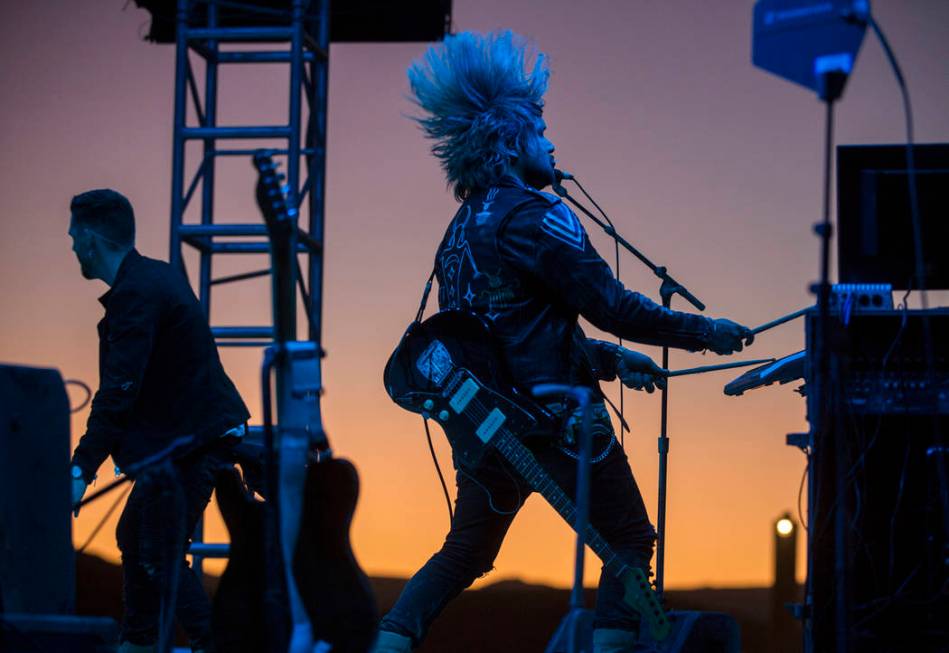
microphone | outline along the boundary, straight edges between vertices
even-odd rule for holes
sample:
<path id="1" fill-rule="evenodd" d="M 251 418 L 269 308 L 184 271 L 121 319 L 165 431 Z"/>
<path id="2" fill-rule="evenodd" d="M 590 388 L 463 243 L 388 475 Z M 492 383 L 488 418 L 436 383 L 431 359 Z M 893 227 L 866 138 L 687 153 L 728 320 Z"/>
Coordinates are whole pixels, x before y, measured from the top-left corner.
<path id="1" fill-rule="evenodd" d="M 575 178 L 571 173 L 554 168 L 554 181 L 552 185 L 552 189 L 558 196 L 563 197 L 567 196 L 567 192 L 560 183 L 564 180 L 571 180 Z"/>

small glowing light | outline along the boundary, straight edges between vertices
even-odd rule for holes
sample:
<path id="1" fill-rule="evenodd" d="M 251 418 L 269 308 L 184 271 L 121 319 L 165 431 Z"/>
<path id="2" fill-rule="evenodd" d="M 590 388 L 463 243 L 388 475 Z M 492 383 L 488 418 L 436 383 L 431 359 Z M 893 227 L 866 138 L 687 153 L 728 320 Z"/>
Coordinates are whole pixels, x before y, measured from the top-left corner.
<path id="1" fill-rule="evenodd" d="M 793 532 L 794 528 L 794 524 L 790 519 L 786 518 L 781 518 L 776 524 L 776 529 L 779 535 L 784 536 L 788 536 Z"/>

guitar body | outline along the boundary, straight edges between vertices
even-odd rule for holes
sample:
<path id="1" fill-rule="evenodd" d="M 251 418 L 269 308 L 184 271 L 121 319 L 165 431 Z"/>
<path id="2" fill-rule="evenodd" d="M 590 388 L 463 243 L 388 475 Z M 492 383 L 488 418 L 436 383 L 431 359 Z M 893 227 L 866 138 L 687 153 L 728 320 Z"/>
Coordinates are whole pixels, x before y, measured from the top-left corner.
<path id="1" fill-rule="evenodd" d="M 347 460 L 334 458 L 311 465 L 308 471 L 304 491 L 304 514 L 294 560 L 294 572 L 316 639 L 331 643 L 333 653 L 365 653 L 372 646 L 379 617 L 374 595 L 367 576 L 360 567 L 352 551 L 349 532 L 358 497 L 359 480 L 355 467 Z"/>
<path id="2" fill-rule="evenodd" d="M 225 653 L 246 653 L 269 650 L 264 613 L 265 574 L 263 570 L 264 558 L 264 505 L 245 490 L 238 471 L 234 468 L 227 468 L 218 473 L 215 491 L 218 505 L 230 536 L 230 549 L 227 565 L 221 577 L 212 605 L 212 623 L 216 649 Z"/>
<path id="3" fill-rule="evenodd" d="M 331 459 L 310 466 L 307 471 L 301 527 L 294 562 L 294 575 L 316 639 L 330 643 L 335 653 L 365 653 L 371 646 L 378 618 L 375 601 L 368 578 L 359 566 L 351 550 L 349 530 L 358 495 L 358 477 L 352 463 L 339 459 Z M 231 553 L 213 601 L 213 623 L 217 649 L 225 653 L 259 653 L 270 649 L 265 602 L 269 586 L 281 580 L 267 577 L 265 559 L 265 505 L 247 492 L 236 470 L 232 468 L 220 473 L 216 488 L 218 503 L 231 538 Z M 291 625 L 288 617 L 284 626 L 288 633 Z"/>
<path id="4" fill-rule="evenodd" d="M 452 408 L 449 395 L 459 392 L 466 382 L 477 383 L 480 391 L 491 393 L 494 401 L 505 416 L 504 425 L 519 437 L 536 426 L 539 419 L 526 408 L 529 404 L 509 381 L 488 326 L 480 316 L 468 311 L 450 310 L 437 313 L 423 322 L 414 322 L 407 330 L 385 368 L 384 381 L 388 394 L 399 405 L 405 409 L 434 419 L 442 426 L 457 458 L 470 468 L 476 468 L 486 451 L 486 441 L 476 434 L 477 428 L 471 428 L 471 421 Z M 464 369 L 457 367 L 452 361 L 464 361 Z"/>
<path id="5" fill-rule="evenodd" d="M 538 420 L 529 409 L 528 400 L 517 393 L 508 381 L 488 325 L 474 313 L 457 310 L 441 311 L 424 321 L 411 324 L 387 363 L 384 380 L 388 394 L 401 407 L 437 421 L 442 427 L 460 464 L 475 468 L 488 450 L 495 449 L 551 505 L 572 528 L 576 522 L 576 509 L 571 500 L 519 439 L 537 426 Z M 593 526 L 588 524 L 582 534 L 584 540 L 602 561 L 606 570 L 623 582 L 625 602 L 641 614 L 656 641 L 664 639 L 670 632 L 669 621 L 642 570 L 626 563 L 611 547 Z"/>

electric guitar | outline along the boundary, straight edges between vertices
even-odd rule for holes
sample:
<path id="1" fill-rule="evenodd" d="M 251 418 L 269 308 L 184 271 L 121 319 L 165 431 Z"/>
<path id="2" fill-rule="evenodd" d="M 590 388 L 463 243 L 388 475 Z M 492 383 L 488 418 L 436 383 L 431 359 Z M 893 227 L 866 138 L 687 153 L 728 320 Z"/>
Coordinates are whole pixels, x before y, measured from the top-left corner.
<path id="1" fill-rule="evenodd" d="M 376 623 L 376 606 L 369 582 L 352 553 L 348 532 L 358 496 L 358 476 L 351 462 L 333 457 L 319 418 L 318 403 L 301 417 L 302 409 L 287 410 L 289 424 L 270 425 L 264 462 L 266 483 L 262 493 L 267 500 L 259 503 L 241 491 L 241 480 L 225 475 L 218 486 L 219 502 L 232 539 L 232 552 L 215 605 L 219 649 L 236 652 L 272 652 L 327 650 L 342 653 L 365 653 L 372 644 Z M 259 150 L 252 159 L 258 175 L 255 197 L 268 229 L 273 277 L 275 347 L 278 394 L 297 383 L 286 349 L 294 335 L 296 210 L 281 186 L 282 176 L 268 151 Z M 292 428 L 305 420 L 305 428 Z M 318 367 L 313 380 L 319 380 Z"/>
<path id="2" fill-rule="evenodd" d="M 384 380 L 388 395 L 401 407 L 437 421 L 442 427 L 456 456 L 467 466 L 476 467 L 490 447 L 497 450 L 537 492 L 573 527 L 576 509 L 572 501 L 518 438 L 538 423 L 525 402 L 507 380 L 488 325 L 475 313 L 450 309 L 436 314 L 424 321 L 411 323 L 386 365 Z M 656 641 L 664 639 L 670 633 L 670 623 L 642 570 L 626 564 L 591 524 L 583 534 L 585 542 L 603 562 L 605 570 L 624 582 L 626 603 L 641 614 Z"/>
<path id="3" fill-rule="evenodd" d="M 375 599 L 368 579 L 352 553 L 349 531 L 358 496 L 358 476 L 352 464 L 339 457 L 309 465 L 303 492 L 303 511 L 293 566 L 302 601 L 315 638 L 331 645 L 333 653 L 365 653 L 371 649 L 378 620 Z M 216 649 L 226 653 L 261 653 L 271 649 L 274 633 L 265 617 L 268 610 L 268 588 L 282 580 L 268 573 L 266 537 L 266 505 L 250 493 L 234 468 L 219 472 L 215 489 L 219 507 L 230 536 L 231 551 L 214 599 L 212 617 Z M 284 606 L 279 606 L 283 617 L 279 624 L 285 634 L 291 627 L 291 616 Z M 246 480 L 248 464 L 242 460 Z"/>

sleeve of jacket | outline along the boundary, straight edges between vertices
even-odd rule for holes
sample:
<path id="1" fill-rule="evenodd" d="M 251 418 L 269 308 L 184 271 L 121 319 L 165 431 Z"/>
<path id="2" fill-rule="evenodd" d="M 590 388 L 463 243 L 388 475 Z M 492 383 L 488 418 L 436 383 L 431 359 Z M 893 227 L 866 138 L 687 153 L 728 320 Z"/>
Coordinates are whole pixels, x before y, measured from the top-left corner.
<path id="1" fill-rule="evenodd" d="M 587 338 L 585 342 L 586 347 L 594 374 L 599 381 L 614 381 L 617 375 L 617 357 L 620 347 L 615 343 Z"/>
<path id="2" fill-rule="evenodd" d="M 512 214 L 498 240 L 499 251 L 511 265 L 525 273 L 550 292 L 553 300 L 567 305 L 600 329 L 629 340 L 652 345 L 662 345 L 693 350 L 705 349 L 711 329 L 711 320 L 701 316 L 666 309 L 639 293 L 628 290 L 614 277 L 608 265 L 595 250 L 577 217 L 561 201 L 539 194 Z"/>
<path id="3" fill-rule="evenodd" d="M 82 469 L 83 478 L 89 483 L 94 477 L 97 469 L 112 451 L 128 424 L 128 420 L 140 392 L 142 380 L 152 351 L 155 333 L 160 315 L 160 305 L 156 297 L 148 296 L 144 288 L 133 288 L 121 292 L 110 299 L 107 315 L 107 348 L 100 364 L 100 385 L 94 397 L 86 430 L 73 454 L 73 463 Z"/>

